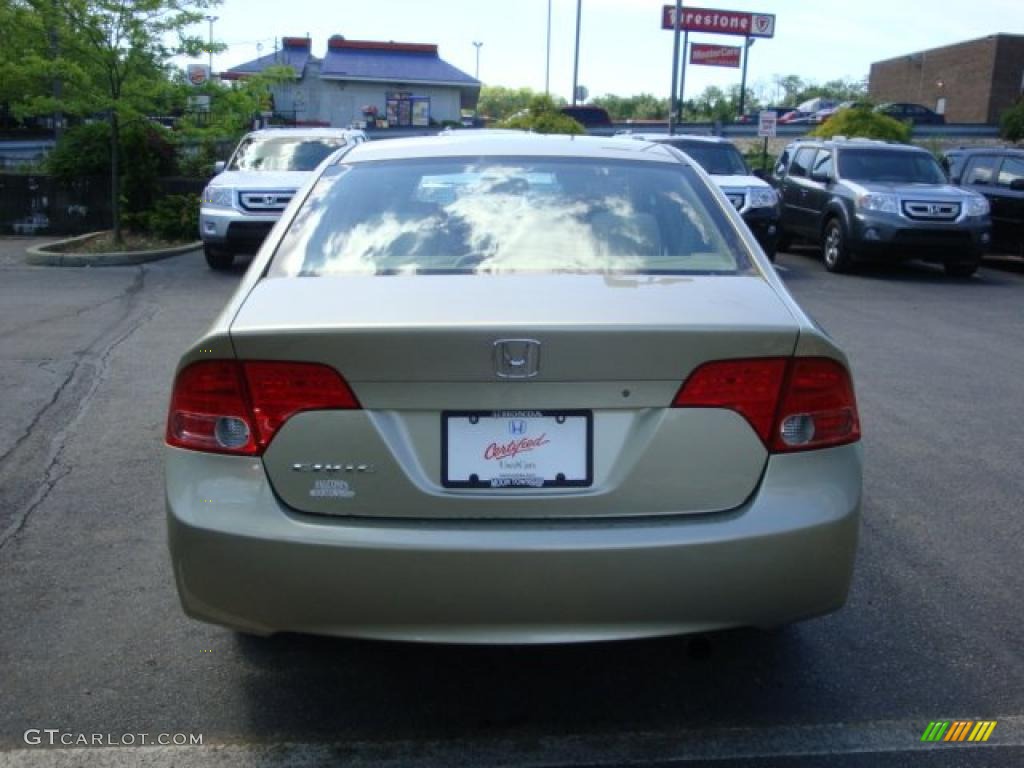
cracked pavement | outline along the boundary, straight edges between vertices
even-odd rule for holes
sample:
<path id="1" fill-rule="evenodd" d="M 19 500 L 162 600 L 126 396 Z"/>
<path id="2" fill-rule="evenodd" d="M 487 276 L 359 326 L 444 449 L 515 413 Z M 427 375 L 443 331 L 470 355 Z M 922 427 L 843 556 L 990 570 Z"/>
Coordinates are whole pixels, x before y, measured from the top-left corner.
<path id="1" fill-rule="evenodd" d="M 208 746 L 228 745 L 214 764 L 316 765 L 347 755 L 351 764 L 440 765 L 698 764 L 692 761 L 742 757 L 744 766 L 1020 765 L 1024 763 L 1024 628 L 1021 615 L 1024 488 L 1021 383 L 1024 379 L 1024 273 L 984 268 L 976 281 L 951 281 L 927 266 L 913 265 L 845 277 L 829 276 L 808 251 L 781 255 L 782 275 L 805 308 L 840 340 L 854 365 L 865 431 L 866 489 L 862 543 L 850 604 L 837 614 L 771 633 L 727 632 L 704 643 L 668 640 L 551 648 L 474 648 L 406 645 L 295 637 L 247 640 L 183 617 L 174 591 L 165 543 L 161 449 L 166 404 L 177 355 L 221 310 L 242 273 L 212 274 L 197 253 L 138 267 L 94 269 L 32 268 L 5 257 L 0 239 L 0 749 L 0 765 L 133 764 L 136 754 L 122 748 L 80 756 L 26 748 L 22 735 L 27 728 L 59 728 L 83 733 L 202 732 Z M 930 719 L 983 718 L 1001 720 L 988 746 L 923 750 L 917 739 Z M 204 765 L 215 754 L 181 748 L 144 764 Z"/>

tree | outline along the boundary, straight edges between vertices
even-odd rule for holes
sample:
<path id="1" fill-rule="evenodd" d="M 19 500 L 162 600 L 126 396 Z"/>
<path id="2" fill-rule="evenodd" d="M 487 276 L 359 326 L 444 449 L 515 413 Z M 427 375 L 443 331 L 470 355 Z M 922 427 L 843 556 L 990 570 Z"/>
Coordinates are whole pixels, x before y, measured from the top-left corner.
<path id="1" fill-rule="evenodd" d="M 911 136 L 911 125 L 877 112 L 868 107 L 855 107 L 837 112 L 824 123 L 811 132 L 810 135 L 827 138 L 838 135 L 849 137 L 860 137 L 909 143 Z"/>
<path id="2" fill-rule="evenodd" d="M 143 120 L 151 108 L 167 99 L 172 85 L 168 62 L 173 53 L 199 54 L 205 43 L 200 37 L 187 35 L 184 30 L 202 20 L 204 10 L 218 4 L 219 0 L 5 0 L 11 13 L 36 18 L 23 61 L 13 61 L 5 54 L 2 73 L 18 79 L 28 87 L 15 97 L 15 113 L 27 116 L 57 112 L 86 116 L 102 115 L 110 124 L 110 142 L 113 234 L 115 242 L 121 242 L 121 128 L 126 121 Z M 164 42 L 168 36 L 177 36 L 177 45 L 172 51 Z M 63 85 L 57 89 L 47 87 L 56 81 Z M 46 46 L 42 45 L 41 31 L 45 31 Z"/>
<path id="3" fill-rule="evenodd" d="M 585 133 L 583 126 L 573 118 L 560 112 L 557 104 L 550 96 L 543 94 L 537 94 L 530 101 L 525 114 L 519 114 L 501 123 L 501 127 L 533 131 L 537 133 L 550 134 L 580 134 Z"/>
<path id="4" fill-rule="evenodd" d="M 1021 141 L 1024 137 L 1024 98 L 1018 100 L 1015 105 L 1002 113 L 1000 120 L 1000 132 L 1002 137 L 1010 141 L 1015 142 Z"/>
<path id="5" fill-rule="evenodd" d="M 659 98 L 649 93 L 640 94 L 626 97 L 609 94 L 593 99 L 593 104 L 605 108 L 613 121 L 634 120 L 665 120 L 668 115 L 669 107 L 667 98 Z"/>
<path id="6" fill-rule="evenodd" d="M 539 94 L 527 87 L 515 89 L 498 86 L 482 86 L 480 94 L 477 109 L 478 114 L 500 121 L 511 117 L 517 113 L 527 109 L 532 99 Z"/>

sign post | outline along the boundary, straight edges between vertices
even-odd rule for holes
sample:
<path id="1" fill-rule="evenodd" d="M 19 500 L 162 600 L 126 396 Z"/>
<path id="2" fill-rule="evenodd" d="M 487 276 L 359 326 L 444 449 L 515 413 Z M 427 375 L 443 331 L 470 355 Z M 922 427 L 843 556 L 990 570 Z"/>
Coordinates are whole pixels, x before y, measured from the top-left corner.
<path id="1" fill-rule="evenodd" d="M 734 49 L 742 52 L 743 71 L 740 96 L 740 113 L 745 107 L 745 90 L 747 67 L 747 55 L 756 38 L 773 38 L 775 29 L 775 15 L 725 10 L 690 7 L 683 9 L 681 0 L 676 0 L 675 6 L 663 5 L 662 28 L 674 31 L 672 93 L 669 118 L 669 133 L 674 133 L 673 112 L 677 112 L 676 120 L 681 122 L 686 60 L 686 42 L 682 64 L 682 77 L 677 98 L 676 94 L 677 72 L 679 65 L 679 31 L 685 32 L 687 43 L 689 31 L 742 36 L 745 43 L 742 49 Z M 732 53 L 724 61 L 696 60 L 691 53 L 690 64 L 712 64 L 720 66 L 739 66 L 739 61 L 735 64 L 725 62 L 731 59 Z M 693 49 L 708 49 L 716 47 L 695 44 Z M 730 47 L 718 46 L 722 51 Z"/>
<path id="2" fill-rule="evenodd" d="M 777 131 L 777 113 L 774 111 L 761 111 L 759 114 L 758 127 L 758 136 L 763 138 L 762 170 L 767 171 L 767 157 L 768 139 L 776 137 Z"/>
<path id="3" fill-rule="evenodd" d="M 672 75 L 668 122 L 668 135 L 674 135 L 674 120 L 677 120 L 677 84 L 679 61 L 680 29 L 679 20 L 681 16 L 682 8 L 682 0 L 676 0 L 674 9 L 666 5 L 666 11 L 672 12 L 671 19 L 671 26 L 673 30 Z"/>

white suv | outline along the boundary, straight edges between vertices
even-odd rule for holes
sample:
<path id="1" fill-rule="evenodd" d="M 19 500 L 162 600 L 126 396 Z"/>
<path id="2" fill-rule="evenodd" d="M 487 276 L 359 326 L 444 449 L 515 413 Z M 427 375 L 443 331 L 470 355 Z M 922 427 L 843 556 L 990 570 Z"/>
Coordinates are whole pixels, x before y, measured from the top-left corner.
<path id="1" fill-rule="evenodd" d="M 200 233 L 207 262 L 211 268 L 221 270 L 230 267 L 237 253 L 255 253 L 295 193 L 307 180 L 322 160 L 341 147 L 368 140 L 361 130 L 321 128 L 280 128 L 251 132 L 243 138 L 226 164 L 222 162 L 214 166 L 217 173 L 203 192 L 200 210 Z"/>

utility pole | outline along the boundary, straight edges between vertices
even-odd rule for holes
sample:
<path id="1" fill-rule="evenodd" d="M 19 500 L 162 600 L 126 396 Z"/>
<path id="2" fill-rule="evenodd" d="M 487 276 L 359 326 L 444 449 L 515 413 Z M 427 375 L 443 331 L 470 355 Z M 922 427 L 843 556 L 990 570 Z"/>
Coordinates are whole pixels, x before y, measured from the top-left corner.
<path id="1" fill-rule="evenodd" d="M 676 106 L 676 122 L 680 125 L 683 121 L 684 99 L 685 89 L 686 73 L 688 62 L 688 29 L 683 35 L 682 52 L 680 70 L 679 89 L 678 98 Z"/>
<path id="2" fill-rule="evenodd" d="M 670 105 L 668 123 L 668 131 L 670 135 L 674 134 L 677 108 L 677 91 L 679 67 L 680 27 L 682 4 L 681 0 L 676 0 L 673 19 L 673 42 L 672 65 L 672 82 L 670 96 Z"/>
<path id="3" fill-rule="evenodd" d="M 547 26 L 546 49 L 545 84 L 545 95 L 549 95 L 550 64 L 551 42 L 551 22 L 552 0 L 548 0 L 547 7 Z"/>
<path id="4" fill-rule="evenodd" d="M 743 53 L 743 64 L 741 80 L 741 86 L 739 104 L 739 111 L 738 118 L 743 116 L 745 108 L 745 95 L 747 76 L 747 69 L 749 54 L 749 50 L 756 41 L 755 38 L 746 37 Z"/>
<path id="5" fill-rule="evenodd" d="M 480 41 L 473 41 L 472 45 L 473 44 L 476 50 L 476 61 L 475 78 L 479 81 L 480 71 L 480 49 L 484 43 Z"/>
<path id="6" fill-rule="evenodd" d="M 208 50 L 209 64 L 209 68 L 210 72 L 209 76 L 212 80 L 213 74 L 213 23 L 220 18 L 212 15 L 206 15 L 205 18 L 209 24 Z"/>
<path id="7" fill-rule="evenodd" d="M 577 103 L 578 78 L 581 18 L 582 0 L 577 0 L 576 30 L 574 64 L 573 83 L 572 104 L 574 107 Z"/>

